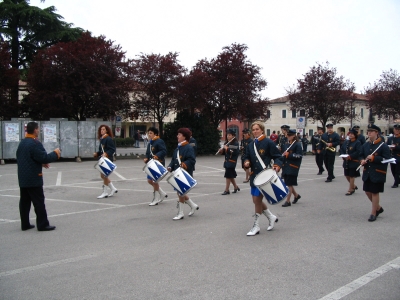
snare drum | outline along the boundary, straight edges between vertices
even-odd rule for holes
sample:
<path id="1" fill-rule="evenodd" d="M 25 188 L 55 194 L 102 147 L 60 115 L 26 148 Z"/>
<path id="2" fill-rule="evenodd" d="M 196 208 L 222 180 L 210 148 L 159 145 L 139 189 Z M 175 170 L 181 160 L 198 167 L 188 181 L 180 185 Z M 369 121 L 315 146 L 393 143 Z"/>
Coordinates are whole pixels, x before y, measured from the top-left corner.
<path id="1" fill-rule="evenodd" d="M 197 181 L 193 178 L 192 178 L 190 174 L 182 168 L 178 168 L 172 172 L 166 180 L 171 185 L 176 189 L 180 196 L 182 196 L 188 193 L 191 189 L 197 185 Z"/>
<path id="2" fill-rule="evenodd" d="M 117 167 L 112 161 L 105 157 L 100 157 L 100 159 L 98 161 L 94 166 L 95 170 L 96 169 L 106 177 L 108 177 Z"/>
<path id="3" fill-rule="evenodd" d="M 289 192 L 288 188 L 281 178 L 276 174 L 275 170 L 271 169 L 267 169 L 259 173 L 255 178 L 253 182 L 254 184 L 260 191 L 265 197 L 268 202 L 272 205 L 277 204 L 282 201 L 286 198 Z"/>
<path id="4" fill-rule="evenodd" d="M 168 173 L 168 171 L 159 161 L 152 159 L 150 159 L 143 168 L 143 170 L 148 176 L 152 178 L 153 181 L 157 183 L 163 179 Z"/>

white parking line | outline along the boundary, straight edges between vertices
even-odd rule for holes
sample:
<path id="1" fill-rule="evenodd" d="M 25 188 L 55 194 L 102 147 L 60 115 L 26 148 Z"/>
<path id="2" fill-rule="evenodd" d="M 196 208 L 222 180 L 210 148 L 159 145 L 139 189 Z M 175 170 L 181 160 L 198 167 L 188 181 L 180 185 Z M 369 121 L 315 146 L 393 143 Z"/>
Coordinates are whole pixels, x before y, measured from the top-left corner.
<path id="1" fill-rule="evenodd" d="M 389 271 L 396 269 L 400 269 L 400 257 L 397 258 L 378 268 L 363 276 L 344 286 L 331 293 L 320 299 L 321 300 L 339 300 L 375 279 L 381 276 Z"/>
<path id="2" fill-rule="evenodd" d="M 95 257 L 97 255 L 92 254 L 73 258 L 56 261 L 48 263 L 46 263 L 34 266 L 23 268 L 12 270 L 10 271 L 0 272 L 0 278 L 3 277 L 14 275 L 30 271 L 32 271 L 45 268 L 73 262 L 75 262 Z"/>
<path id="3" fill-rule="evenodd" d="M 62 172 L 58 172 L 56 183 L 56 186 L 60 186 L 61 184 L 61 180 Z"/>
<path id="4" fill-rule="evenodd" d="M 127 179 L 118 173 L 119 172 L 113 171 L 113 175 L 114 174 L 120 178 L 120 179 L 125 180 Z"/>

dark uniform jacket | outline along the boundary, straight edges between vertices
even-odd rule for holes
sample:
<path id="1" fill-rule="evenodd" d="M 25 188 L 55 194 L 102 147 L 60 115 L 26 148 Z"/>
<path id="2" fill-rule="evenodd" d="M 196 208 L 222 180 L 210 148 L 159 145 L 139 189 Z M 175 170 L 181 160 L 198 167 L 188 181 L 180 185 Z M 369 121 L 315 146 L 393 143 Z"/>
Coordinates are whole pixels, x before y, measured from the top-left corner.
<path id="1" fill-rule="evenodd" d="M 106 135 L 104 135 L 104 136 L 100 138 L 99 152 L 98 150 L 97 155 L 98 157 L 102 156 L 103 152 L 103 149 L 106 154 L 107 158 L 112 161 L 113 161 L 113 157 L 116 150 L 115 144 L 113 140 L 110 136 Z"/>
<path id="2" fill-rule="evenodd" d="M 282 149 L 284 145 L 287 141 L 287 137 L 285 135 L 281 134 L 280 134 L 277 140 L 277 144 L 279 147 L 281 152 L 283 152 Z"/>
<path id="3" fill-rule="evenodd" d="M 313 135 L 311 138 L 312 150 L 316 150 L 318 149 L 318 145 L 320 142 L 321 135 L 317 134 L 318 135 Z"/>
<path id="4" fill-rule="evenodd" d="M 256 148 L 259 155 L 267 168 L 270 164 L 271 160 L 275 160 L 273 164 L 281 168 L 283 162 L 279 160 L 282 156 L 275 143 L 263 135 L 263 136 L 258 139 L 253 140 L 247 147 L 244 160 L 250 162 L 251 173 L 250 180 L 250 186 L 255 187 L 253 183 L 255 176 L 263 170 L 262 166 L 258 159 L 254 148 L 254 144 L 256 144 Z"/>
<path id="5" fill-rule="evenodd" d="M 340 136 L 335 132 L 334 132 L 331 134 L 328 133 L 328 132 L 324 132 L 326 133 L 322 134 L 321 139 L 328 143 L 332 143 L 332 147 L 336 148 L 340 143 Z M 321 142 L 320 142 L 318 146 L 318 149 L 323 151 L 324 155 L 331 155 L 335 156 L 337 152 L 333 152 L 329 150 L 326 150 L 327 147 L 325 143 Z"/>
<path id="6" fill-rule="evenodd" d="M 235 137 L 235 139 L 230 142 L 228 146 L 228 150 L 223 149 L 223 151 L 222 151 L 225 156 L 225 160 L 223 166 L 225 168 L 230 168 L 234 169 L 236 168 L 237 160 L 239 156 L 239 144 Z"/>
<path id="7" fill-rule="evenodd" d="M 170 164 L 167 166 L 173 171 L 181 167 L 187 171 L 192 177 L 193 175 L 193 171 L 195 166 L 196 160 L 193 147 L 186 141 L 183 141 L 180 146 L 174 150 Z M 177 155 L 179 149 L 179 155 L 181 163 L 181 165 L 179 165 L 179 160 L 178 162 Z"/>
<path id="8" fill-rule="evenodd" d="M 243 163 L 245 155 L 245 154 L 247 147 L 250 143 L 251 142 L 254 140 L 250 138 L 247 139 L 243 139 L 241 142 L 241 159 Z"/>
<path id="9" fill-rule="evenodd" d="M 16 155 L 18 168 L 18 175 L 19 185 L 21 188 L 38 187 L 43 186 L 42 164 L 47 164 L 55 161 L 58 159 L 58 155 L 54 152 L 47 153 L 42 144 L 42 143 L 33 136 L 28 134 L 25 139 L 21 141 L 17 149 Z"/>
<path id="10" fill-rule="evenodd" d="M 350 158 L 350 160 L 343 159 L 343 168 L 348 169 L 357 169 L 360 164 L 360 159 L 359 159 L 362 146 L 359 140 L 353 139 L 355 140 L 346 140 L 343 144 L 340 150 L 340 154 L 348 154 Z"/>
<path id="11" fill-rule="evenodd" d="M 165 158 L 167 151 L 166 146 L 163 140 L 156 136 L 148 143 L 146 151 L 146 157 L 148 160 L 153 159 L 158 160 L 161 164 L 165 166 Z"/>
<path id="12" fill-rule="evenodd" d="M 395 147 L 391 148 L 390 148 L 392 156 L 392 157 L 396 159 L 396 163 L 399 164 L 400 162 L 400 134 L 399 136 L 395 136 L 389 137 L 387 141 L 387 145 L 395 145 Z"/>
<path id="13" fill-rule="evenodd" d="M 360 134 L 359 134 L 357 138 L 358 142 L 359 140 L 362 146 L 366 141 L 366 139 L 364 135 Z"/>
<path id="14" fill-rule="evenodd" d="M 386 176 L 388 164 L 387 163 L 383 164 L 382 161 L 390 158 L 390 152 L 389 147 L 379 138 L 373 143 L 367 142 L 362 146 L 360 156 L 361 161 L 371 154 L 383 143 L 384 143 L 374 154 L 374 157 L 372 161 L 368 161 L 368 163 L 364 166 L 362 179 L 365 181 L 368 179 L 375 183 L 384 183 L 386 180 Z"/>
<path id="15" fill-rule="evenodd" d="M 289 142 L 284 145 L 283 152 L 290 147 L 289 151 L 288 150 L 289 155 L 287 157 L 283 156 L 279 159 L 282 163 L 282 175 L 286 175 L 297 176 L 299 172 L 303 154 L 301 142 L 294 142 L 293 146 L 291 146 L 291 148 Z"/>

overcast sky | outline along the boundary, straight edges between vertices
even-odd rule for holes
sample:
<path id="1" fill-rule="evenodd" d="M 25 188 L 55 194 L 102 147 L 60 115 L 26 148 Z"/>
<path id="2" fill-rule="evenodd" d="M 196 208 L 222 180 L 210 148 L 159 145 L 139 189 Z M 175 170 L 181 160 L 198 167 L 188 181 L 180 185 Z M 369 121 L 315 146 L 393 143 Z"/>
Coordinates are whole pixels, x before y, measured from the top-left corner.
<path id="1" fill-rule="evenodd" d="M 41 7 L 55 6 L 66 22 L 90 31 L 96 36 L 102 35 L 120 45 L 128 58 L 133 58 L 142 52 L 146 54 L 154 53 L 163 55 L 169 52 L 178 52 L 180 63 L 189 70 L 202 58 L 210 59 L 217 56 L 223 47 L 235 43 L 246 44 L 249 48 L 247 52 L 248 60 L 262 68 L 261 73 L 269 83 L 263 95 L 271 99 L 286 95 L 285 88 L 291 86 L 309 70 L 311 66 L 329 61 L 331 66 L 337 68 L 338 74 L 355 83 L 357 92 L 362 92 L 366 86 L 378 79 L 384 70 L 394 69 L 400 72 L 400 0 L 249 0 L 245 1 L 229 0 L 113 0 L 46 0 L 43 4 L 38 0 L 31 0 L 29 4 Z"/>

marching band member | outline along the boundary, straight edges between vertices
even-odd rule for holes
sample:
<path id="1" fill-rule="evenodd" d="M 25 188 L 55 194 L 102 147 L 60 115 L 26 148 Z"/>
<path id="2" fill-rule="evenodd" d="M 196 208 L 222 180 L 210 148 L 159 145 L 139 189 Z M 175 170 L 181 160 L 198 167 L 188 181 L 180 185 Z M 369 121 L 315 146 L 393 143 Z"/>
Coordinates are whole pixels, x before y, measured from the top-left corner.
<path id="1" fill-rule="evenodd" d="M 315 155 L 315 160 L 318 167 L 319 171 L 317 175 L 323 175 L 321 174 L 325 171 L 323 167 L 323 154 L 319 151 L 318 150 L 318 145 L 319 147 L 321 137 L 324 132 L 323 127 L 317 126 L 317 135 L 314 135 L 312 138 L 312 144 L 313 152 Z"/>
<path id="2" fill-rule="evenodd" d="M 167 169 L 170 173 L 180 167 L 184 169 L 192 176 L 196 160 L 193 147 L 189 143 L 191 133 L 188 128 L 180 128 L 177 135 L 178 147 L 174 150 L 171 161 Z M 191 216 L 199 209 L 199 206 L 192 201 L 187 194 L 182 196 L 178 194 L 179 199 L 178 204 L 178 211 L 177 215 L 172 220 L 179 220 L 184 218 L 183 208 L 184 202 L 190 206 L 191 210 L 188 215 Z"/>
<path id="3" fill-rule="evenodd" d="M 292 130 L 288 130 L 287 134 L 288 142 L 284 145 L 283 152 L 281 160 L 283 161 L 282 168 L 282 177 L 289 189 L 289 193 L 288 194 L 285 202 L 281 207 L 286 207 L 291 206 L 290 198 L 292 194 L 294 196 L 293 205 L 302 197 L 295 191 L 294 186 L 297 186 L 297 179 L 299 172 L 303 154 L 302 147 L 301 143 L 296 135 L 296 130 Z"/>
<path id="4" fill-rule="evenodd" d="M 250 167 L 252 172 L 250 177 L 251 193 L 254 205 L 255 205 L 255 220 L 252 228 L 247 234 L 247 236 L 253 236 L 260 233 L 259 218 L 263 213 L 268 218 L 269 224 L 268 231 L 273 229 L 275 222 L 278 222 L 278 218 L 274 215 L 271 212 L 263 201 L 263 195 L 254 184 L 254 179 L 263 169 L 256 155 L 256 151 L 267 167 L 272 159 L 276 160 L 273 167 L 275 171 L 279 172 L 281 165 L 282 165 L 279 159 L 282 155 L 273 142 L 265 136 L 265 128 L 264 123 L 257 121 L 251 125 L 251 128 L 254 139 L 246 148 L 244 166 L 248 169 Z"/>
<path id="5" fill-rule="evenodd" d="M 400 124 L 395 124 L 393 129 L 394 133 L 392 137 L 388 138 L 387 144 L 389 145 L 391 151 L 392 157 L 396 159 L 396 164 L 390 164 L 391 170 L 391 172 L 394 178 L 394 183 L 392 187 L 393 188 L 397 188 L 400 182 Z"/>
<path id="6" fill-rule="evenodd" d="M 280 151 L 283 152 L 282 149 L 284 145 L 287 141 L 287 137 L 286 136 L 287 132 L 290 128 L 291 127 L 287 125 L 283 125 L 282 124 L 281 129 L 282 132 L 277 141 L 277 144 Z"/>
<path id="7" fill-rule="evenodd" d="M 351 128 L 356 130 L 358 135 L 357 140 L 360 141 L 361 145 L 363 145 L 366 141 L 366 139 L 364 135 L 360 133 L 360 126 L 356 125 Z"/>
<path id="8" fill-rule="evenodd" d="M 226 195 L 230 194 L 229 187 L 231 182 L 234 188 L 233 194 L 241 190 L 237 185 L 235 179 L 237 176 L 235 169 L 237 164 L 237 160 L 239 155 L 239 145 L 236 139 L 236 134 L 234 130 L 228 128 L 227 133 L 227 138 L 229 140 L 225 143 L 224 147 L 219 150 L 219 153 L 225 154 L 225 160 L 223 165 L 225 169 L 225 173 L 224 177 L 226 178 L 226 184 L 225 189 L 222 195 Z"/>
<path id="9" fill-rule="evenodd" d="M 333 124 L 326 124 L 327 131 L 321 137 L 321 141 L 318 147 L 317 153 L 323 153 L 323 158 L 325 166 L 328 172 L 328 176 L 326 182 L 331 182 L 335 178 L 334 173 L 334 166 L 336 154 L 336 148 L 340 143 L 340 138 L 337 133 L 333 131 Z"/>
<path id="10" fill-rule="evenodd" d="M 146 152 L 144 160 L 145 165 L 150 159 L 158 160 L 164 167 L 165 165 L 165 157 L 167 152 L 165 142 L 158 136 L 159 132 L 158 129 L 154 127 L 150 127 L 148 130 L 147 135 L 150 141 L 147 146 Z M 163 201 L 168 195 L 161 188 L 158 183 L 154 182 L 150 176 L 147 176 L 147 181 L 153 188 L 153 199 L 149 206 L 153 206 L 157 205 Z"/>
<path id="11" fill-rule="evenodd" d="M 116 150 L 115 144 L 113 140 L 113 136 L 112 131 L 109 126 L 105 125 L 101 125 L 98 129 L 98 137 L 100 141 L 99 150 L 92 155 L 95 157 L 105 157 L 112 161 L 113 161 L 114 154 Z M 110 197 L 119 191 L 115 188 L 110 179 L 101 173 L 101 177 L 103 181 L 103 191 L 101 195 L 96 198 L 100 199 Z M 110 188 L 110 193 L 107 192 L 107 188 Z"/>
<path id="12" fill-rule="evenodd" d="M 246 149 L 248 145 L 252 140 L 251 138 L 251 134 L 249 129 L 245 128 L 242 132 L 243 132 L 243 138 L 241 142 L 241 148 L 240 146 L 241 154 L 242 167 L 244 170 L 246 175 L 246 179 L 242 182 L 245 183 L 249 182 L 250 178 L 250 170 L 249 168 L 245 168 L 243 164 L 244 164 L 244 158 Z"/>
<path id="13" fill-rule="evenodd" d="M 360 153 L 361 165 L 364 166 L 362 179 L 364 180 L 363 189 L 372 204 L 372 211 L 368 221 L 371 222 L 375 221 L 379 214 L 383 213 L 383 209 L 380 205 L 380 200 L 379 193 L 384 193 L 384 184 L 386 180 L 387 164 L 383 164 L 382 161 L 390 158 L 390 152 L 389 148 L 382 140 L 379 135 L 381 131 L 377 125 L 369 124 L 367 130 L 369 141 L 363 145 Z"/>
<path id="14" fill-rule="evenodd" d="M 357 169 L 360 162 L 359 157 L 362 146 L 360 140 L 358 140 L 358 132 L 354 129 L 350 129 L 348 135 L 349 139 L 344 142 L 340 150 L 340 155 L 348 155 L 347 157 L 343 157 L 343 162 L 344 174 L 346 178 L 349 183 L 349 187 L 348 192 L 344 195 L 348 196 L 354 194 L 355 190 L 358 189 L 355 183 L 355 178 L 360 177 L 360 173 Z"/>

